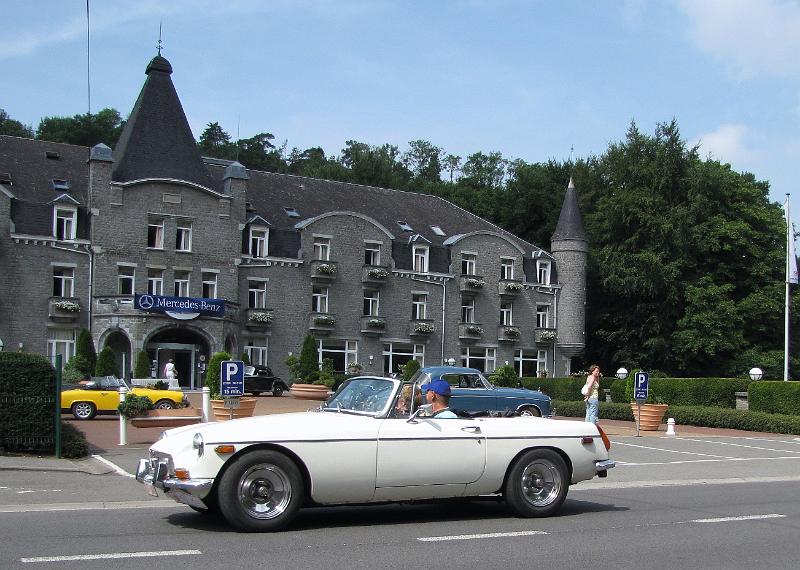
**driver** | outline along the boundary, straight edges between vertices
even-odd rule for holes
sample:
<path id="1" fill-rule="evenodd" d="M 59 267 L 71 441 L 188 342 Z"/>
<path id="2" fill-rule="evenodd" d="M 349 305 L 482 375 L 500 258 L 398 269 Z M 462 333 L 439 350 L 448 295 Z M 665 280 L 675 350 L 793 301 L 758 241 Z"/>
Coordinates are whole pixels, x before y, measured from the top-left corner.
<path id="1" fill-rule="evenodd" d="M 459 417 L 453 411 L 449 409 L 449 403 L 451 392 L 449 384 L 446 380 L 434 380 L 427 384 L 423 384 L 419 389 L 426 394 L 426 400 L 431 406 L 431 412 L 430 417 L 442 419 L 450 419 Z"/>

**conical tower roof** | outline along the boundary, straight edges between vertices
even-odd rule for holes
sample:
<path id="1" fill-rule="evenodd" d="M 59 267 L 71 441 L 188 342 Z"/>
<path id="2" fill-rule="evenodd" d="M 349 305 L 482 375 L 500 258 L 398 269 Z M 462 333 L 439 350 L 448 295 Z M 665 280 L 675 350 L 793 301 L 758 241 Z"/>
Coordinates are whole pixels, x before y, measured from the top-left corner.
<path id="1" fill-rule="evenodd" d="M 171 79 L 172 67 L 168 60 L 159 55 L 151 60 L 146 69 L 146 80 L 113 154 L 115 163 L 112 177 L 112 181 L 123 182 L 145 179 L 173 179 L 187 181 L 211 188 L 212 184 L 202 160 L 181 104 Z"/>
<path id="2" fill-rule="evenodd" d="M 566 239 L 571 240 L 587 240 L 587 236 L 578 204 L 577 191 L 571 177 L 568 186 L 556 228 L 551 237 L 551 241 L 562 240 Z"/>

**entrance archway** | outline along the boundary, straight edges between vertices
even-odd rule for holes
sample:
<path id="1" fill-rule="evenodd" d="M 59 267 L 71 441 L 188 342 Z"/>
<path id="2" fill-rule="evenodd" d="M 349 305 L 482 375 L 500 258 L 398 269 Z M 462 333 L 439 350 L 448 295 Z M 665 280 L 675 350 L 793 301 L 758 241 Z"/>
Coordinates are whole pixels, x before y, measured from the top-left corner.
<path id="1" fill-rule="evenodd" d="M 131 373 L 133 364 L 131 360 L 131 343 L 128 337 L 122 330 L 117 329 L 109 331 L 105 339 L 104 346 L 111 348 L 114 354 L 117 366 L 117 374 L 126 379 L 130 379 L 132 375 Z"/>
<path id="2" fill-rule="evenodd" d="M 145 348 L 151 360 L 156 362 L 156 375 L 159 379 L 164 377 L 164 367 L 171 358 L 174 362 L 178 381 L 182 389 L 200 389 L 203 384 L 203 378 L 198 365 L 201 361 L 200 356 L 209 357 L 209 344 L 203 333 L 191 329 L 174 327 L 163 329 L 150 336 L 146 343 Z"/>

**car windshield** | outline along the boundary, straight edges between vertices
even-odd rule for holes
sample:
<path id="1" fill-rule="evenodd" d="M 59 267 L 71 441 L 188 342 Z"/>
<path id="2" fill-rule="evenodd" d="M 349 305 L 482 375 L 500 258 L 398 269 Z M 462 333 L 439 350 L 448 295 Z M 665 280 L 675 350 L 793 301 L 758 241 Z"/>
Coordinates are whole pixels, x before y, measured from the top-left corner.
<path id="1" fill-rule="evenodd" d="M 398 380 L 384 378 L 364 377 L 357 377 L 346 381 L 328 401 L 322 407 L 323 411 L 350 412 L 378 415 L 386 411 L 400 383 Z"/>

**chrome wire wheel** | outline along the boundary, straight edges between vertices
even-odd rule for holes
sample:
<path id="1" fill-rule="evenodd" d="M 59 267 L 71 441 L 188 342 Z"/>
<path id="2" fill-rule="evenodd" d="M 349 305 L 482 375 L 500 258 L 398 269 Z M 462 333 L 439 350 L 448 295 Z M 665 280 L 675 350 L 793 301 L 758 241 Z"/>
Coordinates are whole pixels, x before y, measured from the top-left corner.
<path id="1" fill-rule="evenodd" d="M 553 503 L 559 496 L 562 490 L 563 478 L 557 466 L 546 458 L 540 458 L 525 467 L 520 480 L 522 495 L 526 501 L 535 507 L 545 507 Z"/>
<path id="2" fill-rule="evenodd" d="M 247 469 L 240 479 L 238 490 L 238 501 L 249 516 L 258 519 L 271 519 L 279 516 L 287 510 L 292 498 L 292 487 L 290 477 L 280 467 L 270 464 L 258 464 Z"/>

